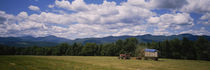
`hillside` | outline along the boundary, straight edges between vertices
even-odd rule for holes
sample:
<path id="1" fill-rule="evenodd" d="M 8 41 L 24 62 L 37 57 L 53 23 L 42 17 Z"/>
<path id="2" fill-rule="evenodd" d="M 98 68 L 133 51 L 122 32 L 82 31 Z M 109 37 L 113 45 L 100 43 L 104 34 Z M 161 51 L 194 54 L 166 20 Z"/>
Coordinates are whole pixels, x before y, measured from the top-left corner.
<path id="1" fill-rule="evenodd" d="M 175 39 L 175 38 L 182 39 L 184 37 L 188 38 L 190 40 L 195 40 L 199 37 L 198 35 L 186 34 L 174 35 L 168 36 L 158 35 L 154 35 L 146 34 L 146 35 L 130 36 L 111 36 L 100 38 L 87 38 L 71 40 L 70 39 L 62 38 L 50 35 L 51 36 L 41 37 L 24 36 L 22 37 L 0 37 L 0 44 L 10 46 L 24 47 L 29 46 L 55 46 L 61 43 L 67 42 L 66 43 L 72 44 L 76 42 L 84 44 L 88 42 L 100 44 L 105 43 L 109 43 L 114 42 L 120 39 L 124 40 L 124 39 L 128 38 L 133 37 L 137 38 L 139 42 L 144 42 L 161 41 Z M 206 39 L 210 41 L 210 36 L 204 36 Z"/>

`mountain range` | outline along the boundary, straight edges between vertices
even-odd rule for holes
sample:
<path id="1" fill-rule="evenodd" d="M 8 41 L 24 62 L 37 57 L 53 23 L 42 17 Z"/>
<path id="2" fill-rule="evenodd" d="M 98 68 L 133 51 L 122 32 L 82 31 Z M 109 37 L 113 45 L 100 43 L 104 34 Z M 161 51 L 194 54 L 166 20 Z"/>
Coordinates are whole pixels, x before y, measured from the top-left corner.
<path id="1" fill-rule="evenodd" d="M 171 40 L 176 38 L 181 39 L 184 37 L 188 38 L 190 40 L 197 40 L 198 36 L 199 37 L 198 35 L 186 34 L 173 35 L 169 36 L 159 35 L 155 35 L 145 34 L 147 35 L 130 36 L 111 36 L 100 38 L 85 38 L 72 40 L 64 38 L 62 38 L 51 35 L 44 37 L 35 37 L 31 36 L 15 37 L 0 37 L 0 44 L 10 46 L 24 47 L 33 46 L 55 46 L 61 43 L 67 43 L 71 44 L 75 43 L 75 42 L 84 44 L 88 42 L 100 44 L 105 43 L 109 43 L 114 42 L 120 39 L 123 40 L 127 39 L 125 38 L 129 38 L 133 37 L 137 38 L 139 42 L 149 42 L 156 41 L 156 42 L 158 41 Z M 210 41 L 210 36 L 202 35 L 203 36 L 208 40 Z"/>

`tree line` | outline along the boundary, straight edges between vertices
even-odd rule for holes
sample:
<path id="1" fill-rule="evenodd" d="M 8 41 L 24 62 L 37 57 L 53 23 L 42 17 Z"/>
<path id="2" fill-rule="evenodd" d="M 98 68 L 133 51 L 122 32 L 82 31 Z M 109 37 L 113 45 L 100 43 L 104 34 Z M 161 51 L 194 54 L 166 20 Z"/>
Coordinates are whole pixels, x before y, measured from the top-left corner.
<path id="1" fill-rule="evenodd" d="M 73 44 L 63 43 L 53 47 L 41 47 L 37 46 L 29 47 L 11 47 L 3 45 L 0 45 L 0 55 L 44 55 L 67 56 L 118 56 L 119 54 L 128 53 L 132 55 L 130 56 L 139 56 L 141 50 L 145 48 L 155 49 L 159 50 L 159 57 L 166 58 L 181 59 L 185 59 L 210 60 L 210 42 L 206 39 L 203 37 L 199 37 L 197 40 L 193 41 L 190 40 L 184 37 L 181 41 L 180 39 L 167 40 L 159 42 L 152 42 L 148 43 L 138 42 L 139 41 L 135 38 L 128 38 L 124 40 L 117 40 L 116 42 L 110 43 L 99 44 L 93 43 L 85 43 L 87 44 L 75 43 Z"/>

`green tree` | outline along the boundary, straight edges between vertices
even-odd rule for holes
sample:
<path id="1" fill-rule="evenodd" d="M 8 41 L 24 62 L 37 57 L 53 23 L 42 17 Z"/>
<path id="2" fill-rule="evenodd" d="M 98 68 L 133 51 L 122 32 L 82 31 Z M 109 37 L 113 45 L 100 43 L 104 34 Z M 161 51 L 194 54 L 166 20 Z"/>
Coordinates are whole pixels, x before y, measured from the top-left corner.
<path id="1" fill-rule="evenodd" d="M 93 56 L 96 51 L 95 48 L 97 45 L 94 43 L 86 43 L 82 49 L 81 54 L 85 56 Z"/>
<path id="2" fill-rule="evenodd" d="M 124 47 L 123 48 L 125 52 L 125 53 L 129 53 L 133 56 L 134 56 L 136 47 L 137 47 L 138 41 L 136 38 L 127 38 L 124 43 Z"/>
<path id="3" fill-rule="evenodd" d="M 209 48 L 210 46 L 208 40 L 201 36 L 202 37 L 199 37 L 195 44 L 195 47 L 197 51 L 196 52 L 197 59 L 208 60 L 210 60 L 208 58 L 210 57 L 209 54 L 209 50 L 210 52 Z"/>
<path id="4" fill-rule="evenodd" d="M 101 54 L 104 56 L 114 56 L 115 55 L 115 51 L 114 44 L 110 43 L 111 44 L 104 44 L 102 47 Z"/>
<path id="5" fill-rule="evenodd" d="M 115 55 L 117 55 L 125 53 L 123 47 L 124 47 L 123 40 L 120 39 L 115 42 L 115 47 L 116 51 Z"/>

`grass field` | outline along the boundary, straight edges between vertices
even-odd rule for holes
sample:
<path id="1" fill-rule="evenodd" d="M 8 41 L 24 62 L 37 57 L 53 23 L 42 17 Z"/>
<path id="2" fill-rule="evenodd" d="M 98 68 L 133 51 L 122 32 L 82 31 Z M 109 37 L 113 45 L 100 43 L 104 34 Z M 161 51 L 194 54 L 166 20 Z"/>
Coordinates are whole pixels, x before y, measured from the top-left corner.
<path id="1" fill-rule="evenodd" d="M 159 61 L 145 60 L 135 60 L 134 58 L 130 60 L 121 60 L 117 59 L 117 57 L 96 56 L 95 56 L 0 56 L 0 70 L 210 70 L 210 61 L 189 60 L 184 60 L 164 59 L 160 59 Z"/>

